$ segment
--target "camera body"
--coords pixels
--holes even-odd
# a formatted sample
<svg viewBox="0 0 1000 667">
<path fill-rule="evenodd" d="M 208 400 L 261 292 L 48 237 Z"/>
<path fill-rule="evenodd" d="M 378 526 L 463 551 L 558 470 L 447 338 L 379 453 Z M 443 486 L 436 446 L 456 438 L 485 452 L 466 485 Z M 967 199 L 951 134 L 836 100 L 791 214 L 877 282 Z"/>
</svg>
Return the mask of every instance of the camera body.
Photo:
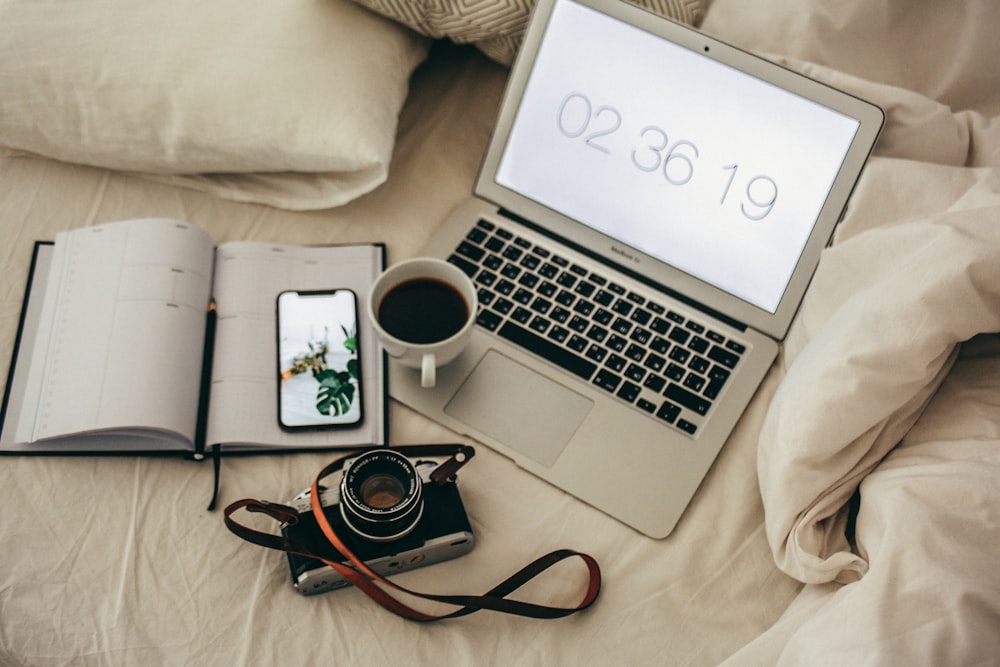
<svg viewBox="0 0 1000 667">
<path fill-rule="evenodd" d="M 332 528 L 347 547 L 377 573 L 385 576 L 452 559 L 468 553 L 474 546 L 475 539 L 454 476 L 441 484 L 432 483 L 430 476 L 438 464 L 430 461 L 412 462 L 391 450 L 375 450 L 345 462 L 341 485 L 334 487 L 320 487 L 320 503 Z M 308 489 L 286 503 L 299 512 L 298 522 L 282 526 L 282 534 L 311 552 L 332 561 L 347 562 L 323 535 L 312 510 L 310 494 Z M 288 553 L 293 586 L 303 595 L 314 595 L 346 586 L 349 582 L 332 568 L 316 559 Z M 383 488 L 387 477 L 398 493 L 388 502 Z"/>
</svg>

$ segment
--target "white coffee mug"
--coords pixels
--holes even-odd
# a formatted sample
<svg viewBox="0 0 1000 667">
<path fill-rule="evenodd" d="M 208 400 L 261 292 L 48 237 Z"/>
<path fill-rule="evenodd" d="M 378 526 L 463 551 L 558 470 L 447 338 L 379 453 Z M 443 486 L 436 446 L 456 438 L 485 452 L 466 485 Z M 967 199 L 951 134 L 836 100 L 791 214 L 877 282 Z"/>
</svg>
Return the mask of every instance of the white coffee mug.
<svg viewBox="0 0 1000 667">
<path fill-rule="evenodd" d="M 436 369 L 455 359 L 467 344 L 475 325 L 478 303 L 476 289 L 471 279 L 454 264 L 435 258 L 415 258 L 392 265 L 377 278 L 370 290 L 367 306 L 368 315 L 375 334 L 388 355 L 407 367 L 420 369 L 422 387 L 433 387 L 436 382 Z"/>
</svg>

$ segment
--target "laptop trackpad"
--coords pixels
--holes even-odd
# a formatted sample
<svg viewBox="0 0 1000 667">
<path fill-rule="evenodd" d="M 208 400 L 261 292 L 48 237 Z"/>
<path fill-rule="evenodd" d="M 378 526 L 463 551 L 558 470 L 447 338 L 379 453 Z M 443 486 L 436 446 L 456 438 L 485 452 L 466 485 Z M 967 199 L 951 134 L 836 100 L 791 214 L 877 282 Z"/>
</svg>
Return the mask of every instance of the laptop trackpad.
<svg viewBox="0 0 1000 667">
<path fill-rule="evenodd" d="M 544 466 L 551 467 L 593 405 L 591 400 L 551 380 L 496 351 L 490 349 L 444 409 L 447 414 Z"/>
</svg>

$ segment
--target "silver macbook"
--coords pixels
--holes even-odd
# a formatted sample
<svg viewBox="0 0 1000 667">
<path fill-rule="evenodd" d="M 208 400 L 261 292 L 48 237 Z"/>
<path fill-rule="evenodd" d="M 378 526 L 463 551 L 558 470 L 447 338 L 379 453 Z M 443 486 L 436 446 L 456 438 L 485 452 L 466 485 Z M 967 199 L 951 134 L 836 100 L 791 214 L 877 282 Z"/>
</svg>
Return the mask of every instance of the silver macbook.
<svg viewBox="0 0 1000 667">
<path fill-rule="evenodd" d="M 435 389 L 421 389 L 417 371 L 390 365 L 390 394 L 426 415 L 503 453 L 531 472 L 651 537 L 669 535 L 769 369 L 883 123 L 879 108 L 626 3 L 612 0 L 539 0 L 512 73 L 473 195 L 436 232 L 423 253 L 450 259 L 472 276 L 480 291 L 479 326 L 467 351 L 439 372 Z"/>
</svg>

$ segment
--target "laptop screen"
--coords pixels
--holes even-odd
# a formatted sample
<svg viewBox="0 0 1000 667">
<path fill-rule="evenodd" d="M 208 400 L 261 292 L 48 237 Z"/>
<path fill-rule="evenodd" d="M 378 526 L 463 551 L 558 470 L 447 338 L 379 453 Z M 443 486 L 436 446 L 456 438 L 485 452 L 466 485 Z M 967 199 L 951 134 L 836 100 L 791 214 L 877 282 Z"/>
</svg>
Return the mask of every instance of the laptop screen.
<svg viewBox="0 0 1000 667">
<path fill-rule="evenodd" d="M 770 313 L 775 312 L 859 128 L 859 121 L 690 49 L 568 0 L 554 6 L 497 166 L 496 183 Z"/>
</svg>

